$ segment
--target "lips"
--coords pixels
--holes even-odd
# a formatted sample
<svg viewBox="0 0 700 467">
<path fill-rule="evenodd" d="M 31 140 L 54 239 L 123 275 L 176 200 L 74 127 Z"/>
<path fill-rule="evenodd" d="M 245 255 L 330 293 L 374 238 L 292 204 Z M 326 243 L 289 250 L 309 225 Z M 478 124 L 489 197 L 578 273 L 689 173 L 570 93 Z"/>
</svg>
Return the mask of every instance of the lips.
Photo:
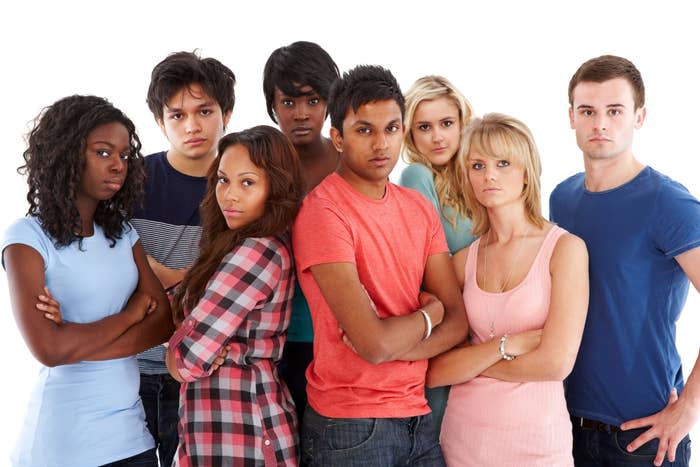
<svg viewBox="0 0 700 467">
<path fill-rule="evenodd" d="M 374 165 L 376 167 L 382 167 L 388 163 L 391 159 L 388 157 L 376 157 L 369 160 L 370 164 Z"/>
<path fill-rule="evenodd" d="M 297 127 L 291 130 L 292 134 L 296 135 L 297 136 L 303 136 L 307 135 L 311 133 L 312 129 L 308 127 Z"/>
<path fill-rule="evenodd" d="M 117 191 L 122 187 L 124 180 L 122 179 L 112 179 L 108 180 L 105 180 L 104 182 L 108 189 L 109 189 L 116 192 Z"/>
<path fill-rule="evenodd" d="M 202 144 L 207 140 L 203 138 L 193 138 L 185 141 L 185 144 L 189 146 L 198 146 Z"/>
<path fill-rule="evenodd" d="M 232 208 L 225 208 L 221 210 L 223 211 L 222 212 L 225 217 L 237 218 L 242 216 L 243 215 L 243 211 Z"/>
</svg>

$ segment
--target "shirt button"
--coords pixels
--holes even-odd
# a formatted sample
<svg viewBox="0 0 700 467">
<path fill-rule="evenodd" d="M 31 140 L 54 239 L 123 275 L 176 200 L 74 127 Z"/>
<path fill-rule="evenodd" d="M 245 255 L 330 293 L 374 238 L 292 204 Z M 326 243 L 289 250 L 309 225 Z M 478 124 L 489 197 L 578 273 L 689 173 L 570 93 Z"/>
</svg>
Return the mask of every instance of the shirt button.
<svg viewBox="0 0 700 467">
<path fill-rule="evenodd" d="M 271 441 L 269 440 L 265 440 L 264 443 L 265 446 L 269 446 L 271 443 Z"/>
</svg>

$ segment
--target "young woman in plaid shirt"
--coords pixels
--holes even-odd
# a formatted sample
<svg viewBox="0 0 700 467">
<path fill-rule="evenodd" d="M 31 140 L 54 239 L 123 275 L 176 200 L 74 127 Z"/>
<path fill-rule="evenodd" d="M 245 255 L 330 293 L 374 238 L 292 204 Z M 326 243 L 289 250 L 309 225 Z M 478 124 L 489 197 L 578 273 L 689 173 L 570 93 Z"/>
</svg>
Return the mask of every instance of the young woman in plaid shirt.
<svg viewBox="0 0 700 467">
<path fill-rule="evenodd" d="M 297 154 L 283 134 L 269 126 L 260 126 L 225 136 L 219 143 L 217 159 L 209 172 L 207 193 L 201 207 L 203 233 L 200 257 L 185 277 L 174 298 L 174 311 L 184 321 L 170 340 L 167 361 L 170 374 L 184 383 L 181 388 L 178 456 L 180 466 L 218 466 L 297 465 L 298 439 L 294 406 L 288 390 L 279 378 L 276 366 L 281 356 L 290 317 L 294 278 L 293 264 L 287 231 L 297 212 L 304 191 Z"/>
</svg>

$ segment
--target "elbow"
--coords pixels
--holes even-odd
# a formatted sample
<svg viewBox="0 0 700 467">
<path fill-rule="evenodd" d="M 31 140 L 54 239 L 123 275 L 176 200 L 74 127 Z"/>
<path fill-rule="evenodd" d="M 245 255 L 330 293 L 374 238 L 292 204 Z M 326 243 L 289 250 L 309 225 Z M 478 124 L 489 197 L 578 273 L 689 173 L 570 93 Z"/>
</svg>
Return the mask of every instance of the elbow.
<svg viewBox="0 0 700 467">
<path fill-rule="evenodd" d="M 386 343 L 379 339 L 379 341 L 361 348 L 356 348 L 355 350 L 358 355 L 366 361 L 374 365 L 377 365 L 391 361 L 396 360 L 397 358 L 392 349 Z"/>
<path fill-rule="evenodd" d="M 63 352 L 57 351 L 57 349 L 32 349 L 32 354 L 43 366 L 51 368 L 72 363 L 77 363 L 79 359 L 72 359 Z"/>
<path fill-rule="evenodd" d="M 544 376 L 544 380 L 558 381 L 562 381 L 572 372 L 575 359 L 575 357 L 562 356 L 564 357 L 556 359 L 551 359 L 547 365 L 542 366 L 547 369 Z"/>
</svg>

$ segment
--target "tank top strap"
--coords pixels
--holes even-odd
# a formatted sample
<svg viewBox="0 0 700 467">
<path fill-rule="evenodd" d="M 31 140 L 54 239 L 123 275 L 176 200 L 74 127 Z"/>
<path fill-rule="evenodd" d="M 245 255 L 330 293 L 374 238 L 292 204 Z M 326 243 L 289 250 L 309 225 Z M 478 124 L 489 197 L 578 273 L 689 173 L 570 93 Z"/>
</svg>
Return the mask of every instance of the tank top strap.
<svg viewBox="0 0 700 467">
<path fill-rule="evenodd" d="M 469 279 L 473 277 L 476 273 L 476 262 L 478 255 L 478 251 L 481 239 L 483 238 L 483 235 L 471 243 L 468 250 L 467 259 L 465 262 L 464 279 L 464 283 L 465 289 Z"/>
<path fill-rule="evenodd" d="M 532 267 L 534 269 L 542 269 L 549 270 L 549 265 L 553 251 L 558 241 L 561 236 L 568 233 L 566 230 L 554 224 L 547 233 L 538 254 Z"/>
</svg>

